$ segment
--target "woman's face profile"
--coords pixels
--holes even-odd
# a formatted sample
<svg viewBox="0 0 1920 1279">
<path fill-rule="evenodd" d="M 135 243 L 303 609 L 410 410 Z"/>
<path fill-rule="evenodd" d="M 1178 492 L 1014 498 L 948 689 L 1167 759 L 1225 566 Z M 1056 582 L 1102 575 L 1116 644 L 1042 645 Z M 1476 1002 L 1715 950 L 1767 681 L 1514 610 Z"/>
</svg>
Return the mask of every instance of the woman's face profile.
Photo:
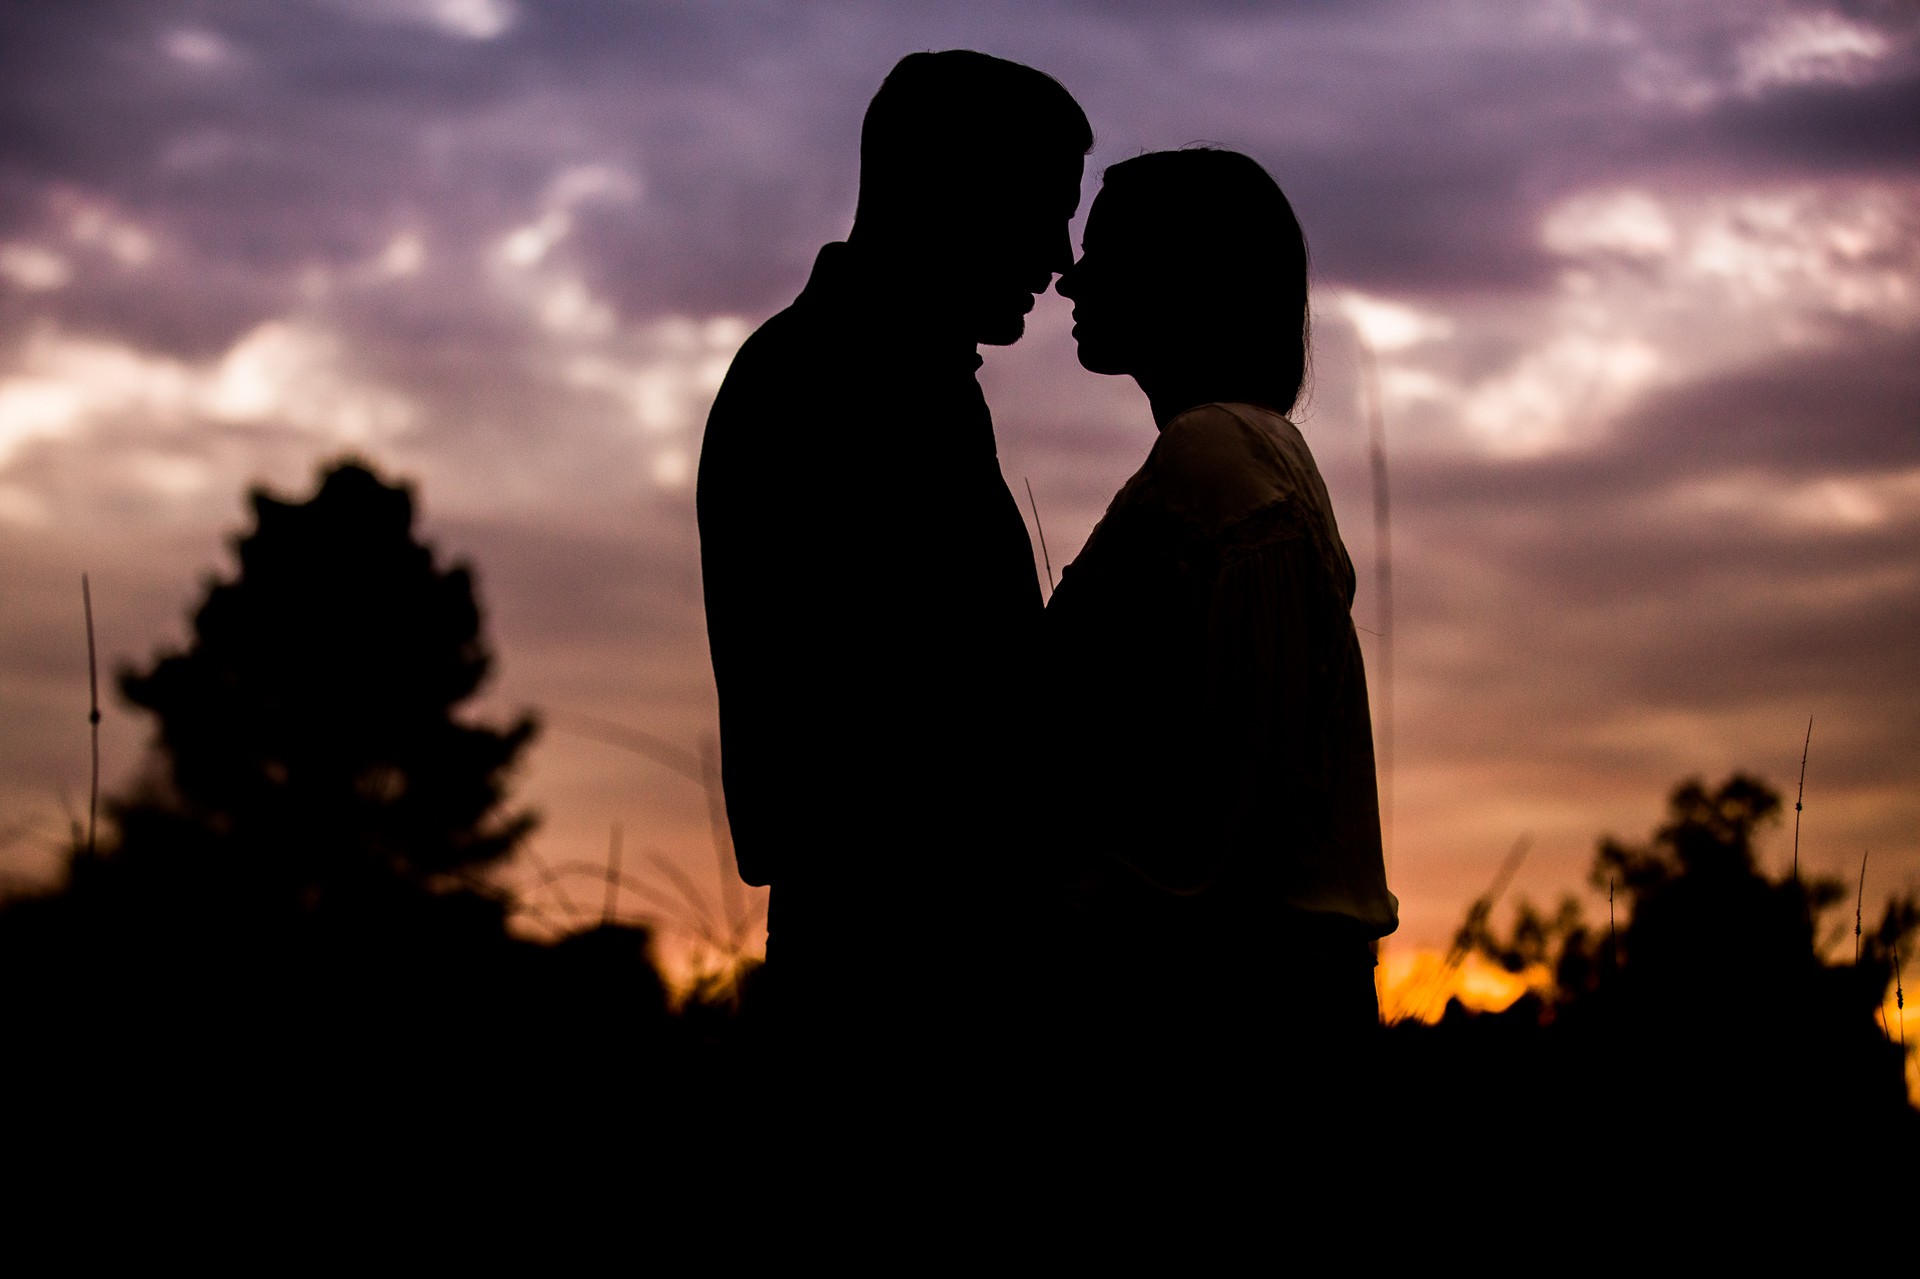
<svg viewBox="0 0 1920 1279">
<path fill-rule="evenodd" d="M 1147 352 L 1166 352 L 1176 344 L 1168 330 L 1179 313 L 1179 283 L 1164 242 L 1151 235 L 1129 208 L 1126 195 L 1103 190 L 1090 209 L 1082 242 L 1082 257 L 1057 281 L 1056 292 L 1073 302 L 1074 333 L 1081 365 L 1089 371 L 1104 374 L 1137 374 L 1143 369 Z"/>
</svg>

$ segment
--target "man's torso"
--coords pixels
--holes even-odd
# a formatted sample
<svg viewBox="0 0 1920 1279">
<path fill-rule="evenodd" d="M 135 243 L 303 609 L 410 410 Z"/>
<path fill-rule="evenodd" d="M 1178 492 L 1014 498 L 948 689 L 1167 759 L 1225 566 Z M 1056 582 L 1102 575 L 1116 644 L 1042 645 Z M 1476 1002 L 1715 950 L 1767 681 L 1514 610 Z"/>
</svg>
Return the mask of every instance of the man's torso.
<svg viewBox="0 0 1920 1279">
<path fill-rule="evenodd" d="M 1015 801 L 1027 778 L 1016 725 L 1041 607 L 1025 525 L 1001 475 L 971 347 L 928 343 L 889 325 L 884 300 L 828 248 L 802 298 L 748 339 L 715 401 L 703 447 L 698 504 L 709 636 L 719 694 L 726 797 L 743 875 L 766 884 L 810 915 L 870 916 L 863 926 L 882 942 L 919 912 L 939 913 L 989 889 L 995 850 L 980 843 L 1019 834 Z"/>
</svg>

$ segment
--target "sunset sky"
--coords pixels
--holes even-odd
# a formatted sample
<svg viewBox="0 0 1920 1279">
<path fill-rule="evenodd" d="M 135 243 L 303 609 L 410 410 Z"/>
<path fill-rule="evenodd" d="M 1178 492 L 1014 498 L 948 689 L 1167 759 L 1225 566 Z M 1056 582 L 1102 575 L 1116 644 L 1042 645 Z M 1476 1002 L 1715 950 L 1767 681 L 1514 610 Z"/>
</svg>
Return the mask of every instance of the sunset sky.
<svg viewBox="0 0 1920 1279">
<path fill-rule="evenodd" d="M 17 0 L 0 11 L 0 869 L 11 881 L 46 881 L 88 782 L 80 573 L 89 572 L 105 664 L 142 664 L 187 638 L 187 615 L 244 525 L 250 483 L 304 497 L 321 462 L 352 450 L 418 485 L 424 538 L 475 569 L 498 664 L 481 716 L 535 709 L 547 720 L 515 792 L 545 817 L 533 849 L 548 864 L 600 859 L 616 821 L 637 872 L 653 849 L 718 896 L 701 789 L 658 762 L 579 733 L 590 715 L 695 751 L 715 730 L 691 487 L 707 405 L 740 340 L 799 291 L 817 249 L 851 224 L 862 111 L 891 64 L 912 50 L 970 46 L 1047 70 L 1079 98 L 1095 127 L 1081 217 L 1108 163 L 1201 140 L 1255 155 L 1292 196 L 1313 250 L 1316 330 L 1311 398 L 1298 420 L 1324 471 L 1362 581 L 1354 615 L 1374 664 L 1379 623 L 1358 334 L 1378 353 L 1392 481 L 1396 759 L 1391 870 L 1408 947 L 1440 945 L 1518 837 L 1534 841 L 1514 890 L 1545 899 L 1580 886 L 1598 834 L 1644 837 L 1678 779 L 1753 769 L 1791 794 L 1810 715 L 1802 863 L 1850 879 L 1869 848 L 1868 899 L 1920 888 L 1920 9 L 1909 3 L 1414 2 L 1290 3 L 622 3 L 615 0 L 220 0 L 73 5 Z M 1057 572 L 1153 442 L 1148 405 L 1131 382 L 1085 374 L 1074 361 L 1066 304 L 1048 294 L 1018 347 L 988 349 L 983 378 L 1013 491 L 1030 481 Z M 102 729 L 108 788 L 139 770 L 150 725 L 116 703 Z M 1786 865 L 1790 819 L 1764 845 L 1769 865 Z M 887 932 L 911 947 L 906 910 Z"/>
</svg>

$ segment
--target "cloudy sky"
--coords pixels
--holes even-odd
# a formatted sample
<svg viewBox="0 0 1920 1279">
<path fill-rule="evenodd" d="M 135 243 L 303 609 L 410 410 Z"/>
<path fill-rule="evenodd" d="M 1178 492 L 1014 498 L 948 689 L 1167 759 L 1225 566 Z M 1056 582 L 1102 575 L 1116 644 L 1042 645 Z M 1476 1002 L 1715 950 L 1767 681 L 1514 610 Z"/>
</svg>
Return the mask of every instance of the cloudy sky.
<svg viewBox="0 0 1920 1279">
<path fill-rule="evenodd" d="M 546 819 L 533 848 L 546 865 L 601 858 L 617 821 L 630 865 L 658 878 L 654 852 L 718 897 L 701 789 L 656 759 L 587 736 L 593 716 L 695 752 L 714 729 L 691 488 L 706 405 L 739 341 L 798 292 L 817 249 L 850 225 L 861 112 L 891 63 L 916 48 L 975 47 L 1048 70 L 1082 101 L 1097 130 L 1085 199 L 1103 166 L 1143 151 L 1209 140 L 1260 158 L 1294 198 L 1314 252 L 1317 337 L 1312 398 L 1302 417 L 1363 576 L 1356 621 L 1379 630 L 1360 339 L 1376 352 L 1392 476 L 1395 624 L 1393 877 L 1410 946 L 1439 944 L 1518 837 L 1534 840 L 1516 887 L 1539 898 L 1578 886 L 1598 833 L 1645 834 L 1677 779 L 1749 768 L 1790 789 L 1812 715 L 1802 860 L 1849 876 L 1870 847 L 1869 894 L 1920 888 L 1920 15 L 1909 3 L 1362 2 L 1346 3 L 647 3 L 616 0 L 163 0 L 82 5 L 18 0 L 0 11 L 0 873 L 44 879 L 88 784 L 80 573 L 89 572 L 108 664 L 139 664 L 186 638 L 186 616 L 244 523 L 248 484 L 304 495 L 319 463 L 351 449 L 418 484 L 424 537 L 476 569 L 499 664 L 481 715 L 538 709 L 548 722 L 517 789 Z M 1009 482 L 1031 481 L 1055 566 L 1069 559 L 1153 439 L 1143 396 L 1075 365 L 1064 304 L 1049 295 L 1017 348 L 991 350 L 983 373 Z M 114 707 L 102 732 L 109 787 L 139 769 L 149 726 Z M 1774 865 L 1789 857 L 1790 826 L 1766 845 Z"/>
</svg>

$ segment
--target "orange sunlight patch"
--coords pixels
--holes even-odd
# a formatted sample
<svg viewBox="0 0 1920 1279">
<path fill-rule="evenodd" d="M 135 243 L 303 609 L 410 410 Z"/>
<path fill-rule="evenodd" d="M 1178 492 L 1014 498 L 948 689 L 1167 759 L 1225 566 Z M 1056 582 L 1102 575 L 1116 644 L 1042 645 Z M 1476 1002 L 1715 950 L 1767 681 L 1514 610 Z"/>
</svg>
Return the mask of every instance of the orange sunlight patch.
<svg viewBox="0 0 1920 1279">
<path fill-rule="evenodd" d="M 1409 1019 L 1432 1023 L 1440 1020 L 1450 999 L 1458 999 L 1467 1009 L 1478 1012 L 1502 1012 L 1530 989 L 1544 988 L 1551 975 L 1543 965 L 1516 975 L 1476 954 L 1469 954 L 1461 961 L 1449 966 L 1446 953 L 1433 949 L 1405 950 L 1389 947 L 1382 957 L 1379 972 L 1382 1018 L 1388 1024 Z"/>
</svg>

